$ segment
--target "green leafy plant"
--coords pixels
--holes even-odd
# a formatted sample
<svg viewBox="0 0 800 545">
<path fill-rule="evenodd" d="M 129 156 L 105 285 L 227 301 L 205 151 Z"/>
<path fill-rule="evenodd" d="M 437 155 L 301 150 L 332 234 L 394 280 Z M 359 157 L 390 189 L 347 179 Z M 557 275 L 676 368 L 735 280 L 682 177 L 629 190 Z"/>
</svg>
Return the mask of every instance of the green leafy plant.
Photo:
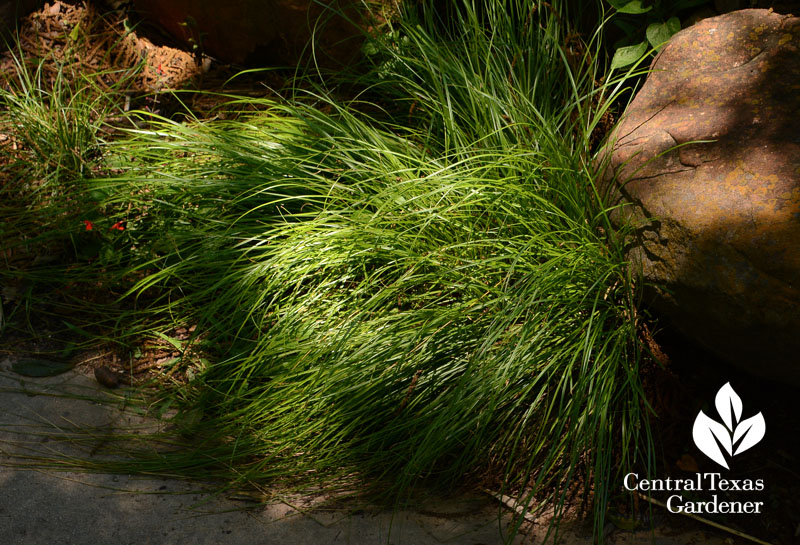
<svg viewBox="0 0 800 545">
<path fill-rule="evenodd" d="M 611 69 L 624 68 L 638 62 L 651 52 L 659 50 L 673 35 L 681 30 L 680 12 L 706 4 L 709 0 L 688 0 L 668 1 L 656 0 L 649 2 L 642 0 L 608 0 L 609 4 L 615 9 L 616 13 L 611 22 L 619 27 L 626 36 L 615 45 L 615 50 L 611 63 Z"/>
</svg>

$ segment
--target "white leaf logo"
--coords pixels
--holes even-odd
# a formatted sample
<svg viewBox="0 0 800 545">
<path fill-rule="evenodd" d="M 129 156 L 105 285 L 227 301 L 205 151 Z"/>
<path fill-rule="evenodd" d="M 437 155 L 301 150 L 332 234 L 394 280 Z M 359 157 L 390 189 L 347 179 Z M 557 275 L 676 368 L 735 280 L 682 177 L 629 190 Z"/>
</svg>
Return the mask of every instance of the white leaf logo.
<svg viewBox="0 0 800 545">
<path fill-rule="evenodd" d="M 715 399 L 715 406 L 724 424 L 711 419 L 701 410 L 697 416 L 693 428 L 693 438 L 697 447 L 709 458 L 729 470 L 725 452 L 730 457 L 741 453 L 755 445 L 765 436 L 765 421 L 761 412 L 740 422 L 743 407 L 742 400 L 727 382 L 718 392 Z"/>
</svg>

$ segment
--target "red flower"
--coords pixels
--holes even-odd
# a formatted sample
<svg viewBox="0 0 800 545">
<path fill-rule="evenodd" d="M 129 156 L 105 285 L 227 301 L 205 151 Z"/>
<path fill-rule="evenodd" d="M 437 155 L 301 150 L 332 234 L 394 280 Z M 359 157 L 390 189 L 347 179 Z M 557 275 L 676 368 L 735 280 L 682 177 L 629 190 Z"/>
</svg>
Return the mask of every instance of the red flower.
<svg viewBox="0 0 800 545">
<path fill-rule="evenodd" d="M 125 228 L 123 224 L 123 221 L 118 221 L 109 228 L 109 230 L 114 230 L 123 231 Z"/>
<path fill-rule="evenodd" d="M 85 230 L 87 230 L 88 231 L 93 229 L 94 227 L 93 223 L 89 220 L 83 220 L 83 222 L 85 225 Z"/>
</svg>

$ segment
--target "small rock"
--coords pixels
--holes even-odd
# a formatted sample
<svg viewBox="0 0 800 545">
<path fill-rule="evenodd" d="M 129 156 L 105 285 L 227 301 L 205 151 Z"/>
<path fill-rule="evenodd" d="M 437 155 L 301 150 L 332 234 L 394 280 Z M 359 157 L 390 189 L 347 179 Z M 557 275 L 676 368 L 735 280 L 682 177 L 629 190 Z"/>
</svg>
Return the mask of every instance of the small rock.
<svg viewBox="0 0 800 545">
<path fill-rule="evenodd" d="M 116 372 L 105 366 L 94 369 L 94 375 L 98 383 L 105 387 L 113 389 L 120 387 L 122 380 L 122 376 L 120 373 Z"/>
</svg>

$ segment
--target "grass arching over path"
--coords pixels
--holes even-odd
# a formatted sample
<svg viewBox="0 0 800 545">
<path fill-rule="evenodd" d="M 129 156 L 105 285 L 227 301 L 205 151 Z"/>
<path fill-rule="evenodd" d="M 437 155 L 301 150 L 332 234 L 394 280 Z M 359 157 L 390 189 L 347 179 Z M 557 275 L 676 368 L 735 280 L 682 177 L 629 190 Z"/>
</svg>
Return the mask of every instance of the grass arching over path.
<svg viewBox="0 0 800 545">
<path fill-rule="evenodd" d="M 59 271 L 58 283 L 78 291 L 102 283 L 126 291 L 106 322 L 106 336 L 117 339 L 166 333 L 175 323 L 196 325 L 196 341 L 210 361 L 193 379 L 168 391 L 183 409 L 174 422 L 194 444 L 178 451 L 133 453 L 118 470 L 217 477 L 260 483 L 336 484 L 356 478 L 397 499 L 421 481 L 450 487 L 489 476 L 516 491 L 551 489 L 557 506 L 568 481 L 580 474 L 591 480 L 599 519 L 616 471 L 648 461 L 633 293 L 622 251 L 609 236 L 607 216 L 594 187 L 590 135 L 599 118 L 596 63 L 570 57 L 566 50 L 568 14 L 559 7 L 519 0 L 477 11 L 466 4 L 455 27 L 464 31 L 451 36 L 431 17 L 409 14 L 369 50 L 374 69 L 358 81 L 365 93 L 350 104 L 305 92 L 245 119 L 180 123 L 148 115 L 148 126 L 104 146 L 103 163 L 114 175 L 67 180 L 78 202 L 98 204 L 72 210 L 75 220 L 91 212 L 111 225 L 124 222 L 124 236 L 104 235 L 94 256 L 76 253 Z"/>
</svg>

